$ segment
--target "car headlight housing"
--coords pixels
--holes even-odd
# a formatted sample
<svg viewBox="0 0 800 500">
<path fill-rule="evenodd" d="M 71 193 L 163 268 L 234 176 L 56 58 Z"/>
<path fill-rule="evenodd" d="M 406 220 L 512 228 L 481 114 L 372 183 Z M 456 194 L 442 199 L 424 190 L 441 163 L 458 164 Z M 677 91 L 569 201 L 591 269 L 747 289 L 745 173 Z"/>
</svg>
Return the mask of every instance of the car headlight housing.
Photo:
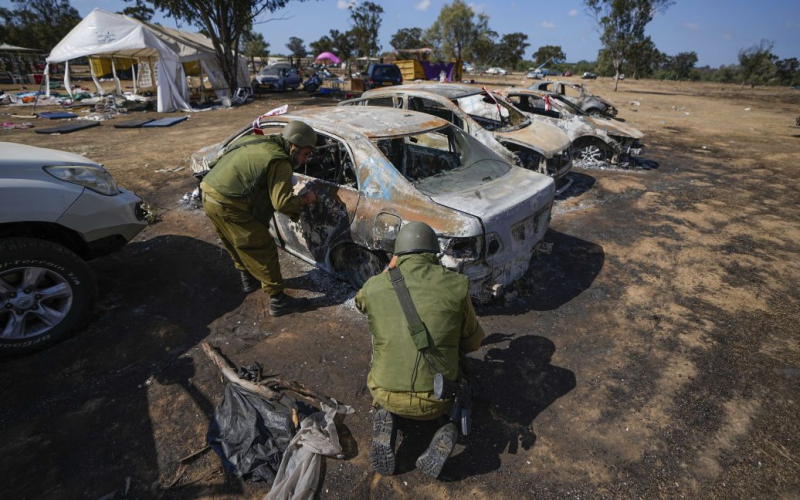
<svg viewBox="0 0 800 500">
<path fill-rule="evenodd" d="M 101 167 L 93 166 L 77 166 L 67 165 L 65 166 L 50 166 L 44 167 L 45 171 L 56 178 L 63 181 L 83 186 L 95 192 L 108 196 L 119 194 L 119 189 L 111 175 Z"/>
<path fill-rule="evenodd" d="M 478 236 L 474 237 L 464 237 L 440 238 L 440 246 L 444 254 L 460 259 L 477 259 L 481 257 L 483 250 L 483 236 Z"/>
</svg>

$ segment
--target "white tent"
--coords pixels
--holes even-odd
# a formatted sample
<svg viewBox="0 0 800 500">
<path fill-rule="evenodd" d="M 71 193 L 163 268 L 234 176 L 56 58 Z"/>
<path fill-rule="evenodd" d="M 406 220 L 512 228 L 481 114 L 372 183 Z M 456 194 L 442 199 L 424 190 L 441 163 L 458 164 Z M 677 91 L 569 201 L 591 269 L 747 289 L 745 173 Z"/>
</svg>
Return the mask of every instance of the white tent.
<svg viewBox="0 0 800 500">
<path fill-rule="evenodd" d="M 212 42 L 205 36 L 141 22 L 132 18 L 96 8 L 68 33 L 50 53 L 45 71 L 49 95 L 49 64 L 65 62 L 65 86 L 70 94 L 69 61 L 78 58 L 92 56 L 110 58 L 118 93 L 121 93 L 120 83 L 116 76 L 115 59 L 130 59 L 139 61 L 139 77 L 144 74 L 156 76 L 158 112 L 192 109 L 188 103 L 188 90 L 182 62 L 200 61 L 201 71 L 207 76 L 218 97 L 225 97 L 231 95 L 218 64 Z M 245 58 L 240 58 L 238 81 L 247 86 L 249 79 Z M 99 93 L 105 93 L 93 71 L 93 77 Z M 134 73 L 134 88 L 138 79 Z"/>
</svg>

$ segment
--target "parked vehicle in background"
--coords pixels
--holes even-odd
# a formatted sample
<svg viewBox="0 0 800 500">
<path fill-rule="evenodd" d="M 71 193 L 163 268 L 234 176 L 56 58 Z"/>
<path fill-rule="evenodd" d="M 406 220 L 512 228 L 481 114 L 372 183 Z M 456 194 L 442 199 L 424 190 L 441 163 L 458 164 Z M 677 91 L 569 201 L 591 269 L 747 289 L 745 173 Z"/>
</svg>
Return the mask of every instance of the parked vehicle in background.
<svg viewBox="0 0 800 500">
<path fill-rule="evenodd" d="M 147 224 L 142 200 L 134 194 L 118 188 L 110 174 L 100 165 L 82 156 L 54 150 L 10 143 L 0 143 L 3 153 L 0 163 L 0 353 L 7 354 L 25 352 L 59 340 L 81 325 L 89 316 L 97 293 L 95 278 L 85 261 L 118 250 L 138 234 Z"/>
<path fill-rule="evenodd" d="M 584 72 L 581 78 L 584 79 L 596 79 L 597 77 L 597 75 L 593 73 L 588 72 Z"/>
<path fill-rule="evenodd" d="M 402 75 L 398 66 L 394 64 L 373 64 L 369 65 L 365 78 L 365 89 L 371 89 L 385 86 L 402 85 L 403 81 Z"/>
<path fill-rule="evenodd" d="M 563 76 L 568 77 L 574 76 L 572 75 L 574 74 L 570 71 L 565 71 L 563 75 Z"/>
<path fill-rule="evenodd" d="M 456 84 L 427 83 L 394 87 L 366 92 L 360 98 L 341 102 L 339 106 L 377 106 L 412 110 L 443 118 L 461 128 L 502 156 L 509 162 L 537 172 L 546 174 L 560 180 L 571 169 L 570 144 L 568 136 L 556 126 L 539 122 L 534 122 L 502 97 L 468 85 Z"/>
<path fill-rule="evenodd" d="M 486 74 L 497 75 L 506 75 L 507 73 L 508 72 L 504 69 L 499 67 L 489 67 L 485 72 Z"/>
<path fill-rule="evenodd" d="M 591 93 L 588 88 L 582 84 L 563 81 L 554 81 L 548 80 L 532 84 L 528 89 L 558 93 L 590 115 L 603 115 L 614 118 L 617 114 L 617 108 L 610 102 L 602 98 Z"/>
<path fill-rule="evenodd" d="M 462 70 L 465 72 L 471 72 L 475 71 L 475 67 L 472 63 L 466 62 L 465 61 L 462 65 Z"/>
<path fill-rule="evenodd" d="M 628 125 L 606 117 L 592 117 L 558 93 L 512 88 L 508 88 L 501 91 L 513 105 L 535 120 L 539 120 L 559 126 L 567 133 L 572 143 L 573 159 L 574 165 L 587 167 L 600 166 L 607 164 L 622 164 L 629 161 L 631 154 L 639 154 L 642 146 L 639 141 L 644 137 L 642 132 Z"/>
<path fill-rule="evenodd" d="M 290 253 L 349 282 L 357 290 L 372 276 L 380 272 L 389 261 L 397 232 L 406 222 L 423 220 L 436 231 L 442 251 L 442 265 L 469 277 L 469 295 L 481 302 L 487 301 L 525 274 L 534 251 L 548 229 L 554 194 L 554 181 L 548 177 L 513 166 L 464 131 L 442 119 L 405 110 L 352 106 L 310 108 L 300 112 L 259 119 L 265 135 L 278 134 L 290 120 L 302 120 L 313 128 L 318 136 L 317 147 L 309 159 L 296 173 L 295 193 L 307 188 L 317 194 L 317 202 L 305 209 L 296 223 L 278 212 L 269 224 L 278 245 Z M 219 156 L 230 142 L 244 135 L 253 134 L 249 125 L 220 143 L 203 149 L 193 156 L 193 171 L 201 174 L 211 160 Z"/>
<path fill-rule="evenodd" d="M 302 77 L 295 68 L 286 67 L 284 63 L 276 63 L 278 64 L 261 69 L 251 83 L 254 92 L 257 93 L 268 90 L 295 90 L 302 84 Z"/>
</svg>

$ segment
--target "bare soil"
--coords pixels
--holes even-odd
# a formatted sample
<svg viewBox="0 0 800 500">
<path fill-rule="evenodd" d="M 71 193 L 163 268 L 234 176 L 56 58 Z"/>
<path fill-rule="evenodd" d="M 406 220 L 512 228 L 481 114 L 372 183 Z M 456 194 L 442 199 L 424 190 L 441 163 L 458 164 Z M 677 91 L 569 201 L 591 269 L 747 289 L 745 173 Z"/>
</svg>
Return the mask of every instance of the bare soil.
<svg viewBox="0 0 800 500">
<path fill-rule="evenodd" d="M 90 325 L 69 340 L 28 356 L 1 361 L 0 428 L 3 498 L 121 498 L 130 477 L 129 498 L 262 498 L 269 488 L 225 475 L 212 451 L 191 462 L 174 487 L 165 489 L 179 471 L 178 459 L 204 446 L 208 422 L 224 390 L 217 372 L 198 347 L 203 339 L 219 347 L 236 364 L 262 363 L 266 371 L 297 380 L 357 408 L 340 427 L 347 454 L 345 460 L 325 459 L 321 498 L 554 498 L 583 497 L 800 498 L 800 288 L 800 131 L 789 127 L 800 113 L 800 91 L 672 82 L 624 81 L 614 94 L 612 81 L 589 81 L 590 89 L 618 104 L 621 118 L 645 132 L 645 170 L 574 170 L 575 185 L 558 200 L 546 240 L 554 244 L 552 253 L 535 259 L 507 302 L 478 309 L 488 338 L 471 358 L 479 385 L 471 437 L 461 439 L 439 482 L 414 471 L 414 463 L 435 429 L 422 424 L 403 424 L 397 476 L 381 477 L 370 468 L 371 402 L 365 383 L 370 356 L 368 323 L 354 308 L 349 286 L 283 252 L 280 259 L 290 288 L 313 300 L 313 311 L 279 319 L 269 317 L 263 293 L 242 294 L 231 261 L 220 246 L 203 211 L 188 209 L 178 200 L 195 186 L 187 165 L 191 153 L 220 140 L 261 113 L 288 102 L 291 109 L 337 102 L 296 93 L 271 94 L 236 109 L 193 113 L 188 121 L 168 129 L 115 130 L 108 121 L 96 128 L 62 136 L 38 136 L 31 130 L 2 131 L 0 139 L 81 153 L 105 165 L 121 185 L 141 195 L 160 212 L 160 219 L 120 252 L 91 262 L 100 286 L 99 303 Z M 489 84 L 523 84 L 522 76 L 513 75 Z M 26 113 L 30 108 L 3 108 L 0 113 Z"/>
</svg>

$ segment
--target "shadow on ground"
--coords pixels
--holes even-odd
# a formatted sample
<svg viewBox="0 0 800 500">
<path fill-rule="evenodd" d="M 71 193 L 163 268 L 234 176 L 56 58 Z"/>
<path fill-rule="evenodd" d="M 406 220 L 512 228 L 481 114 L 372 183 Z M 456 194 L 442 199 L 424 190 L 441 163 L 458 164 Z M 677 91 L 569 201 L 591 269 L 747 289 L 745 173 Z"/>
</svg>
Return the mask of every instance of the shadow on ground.
<svg viewBox="0 0 800 500">
<path fill-rule="evenodd" d="M 478 308 L 481 314 L 510 315 L 522 314 L 528 311 L 547 311 L 556 309 L 579 295 L 590 287 L 604 266 L 605 254 L 602 247 L 594 243 L 550 229 L 548 229 L 544 239 L 545 243 L 552 244 L 550 254 L 532 258 L 527 274 L 510 286 L 504 298 Z"/>
<path fill-rule="evenodd" d="M 139 498 L 160 495 L 159 473 L 166 459 L 158 456 L 154 435 L 153 417 L 148 392 L 149 380 L 181 386 L 208 420 L 214 406 L 192 382 L 196 372 L 193 359 L 184 355 L 210 333 L 208 324 L 241 306 L 245 295 L 237 290 L 238 282 L 228 255 L 220 256 L 218 247 L 193 238 L 178 236 L 159 236 L 145 242 L 131 244 L 116 254 L 92 262 L 100 289 L 97 310 L 88 327 L 71 338 L 40 352 L 3 362 L 4 375 L 1 382 L 0 438 L 5 445 L 0 463 L 5 479 L 3 489 L 8 496 L 19 498 L 100 498 L 116 490 L 121 495 L 127 477 L 131 477 L 130 496 Z M 190 498 L 206 494 L 240 493 L 242 484 L 229 481 L 217 487 L 190 485 L 166 494 Z"/>
</svg>

